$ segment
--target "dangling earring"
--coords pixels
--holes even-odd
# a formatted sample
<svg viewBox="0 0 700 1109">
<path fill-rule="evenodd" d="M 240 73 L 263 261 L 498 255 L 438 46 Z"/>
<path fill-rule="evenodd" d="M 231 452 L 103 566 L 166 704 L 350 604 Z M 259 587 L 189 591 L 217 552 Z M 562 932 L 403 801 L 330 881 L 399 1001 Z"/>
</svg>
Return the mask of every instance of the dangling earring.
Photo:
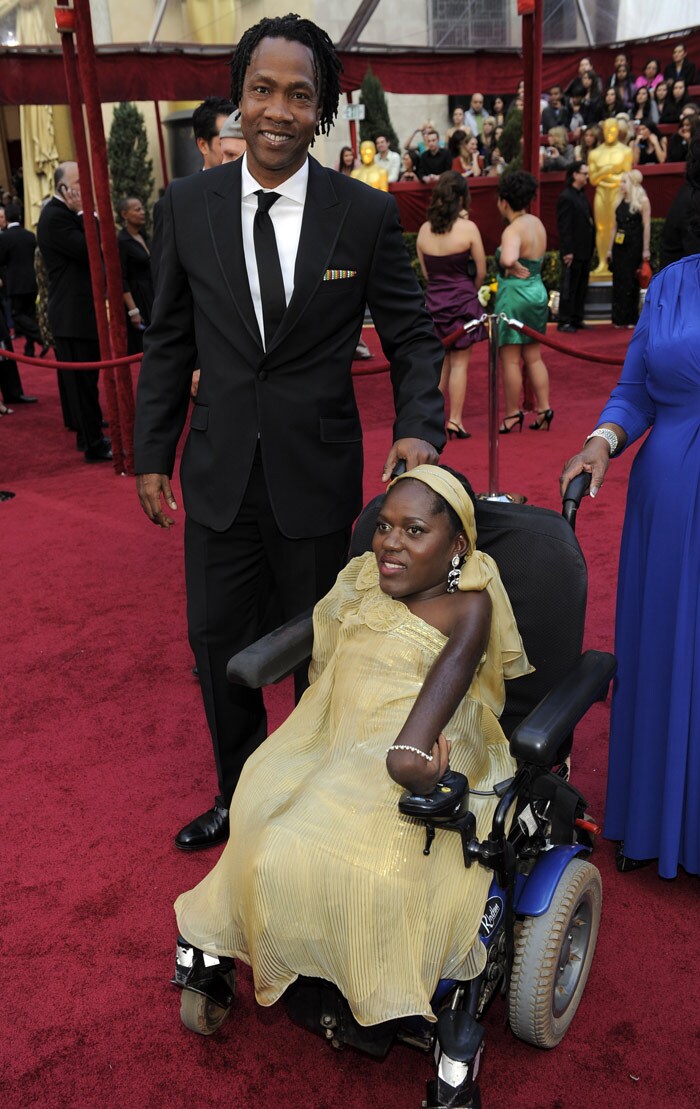
<svg viewBox="0 0 700 1109">
<path fill-rule="evenodd" d="M 451 568 L 448 573 L 446 591 L 453 594 L 458 588 L 460 577 L 462 560 L 460 555 L 455 554 L 451 561 Z"/>
</svg>

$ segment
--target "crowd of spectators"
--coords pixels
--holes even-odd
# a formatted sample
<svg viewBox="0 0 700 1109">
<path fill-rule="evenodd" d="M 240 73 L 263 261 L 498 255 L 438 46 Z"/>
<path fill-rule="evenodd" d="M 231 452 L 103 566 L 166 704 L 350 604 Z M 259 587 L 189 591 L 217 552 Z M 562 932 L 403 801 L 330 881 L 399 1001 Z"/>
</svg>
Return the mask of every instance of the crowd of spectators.
<svg viewBox="0 0 700 1109">
<path fill-rule="evenodd" d="M 569 83 L 552 85 L 541 97 L 541 168 L 545 171 L 564 171 L 576 160 L 587 162 L 590 151 L 602 142 L 600 123 L 607 118 L 617 118 L 621 140 L 632 147 L 635 165 L 686 161 L 693 121 L 700 111 L 700 106 L 690 98 L 689 87 L 695 81 L 695 64 L 688 58 L 683 43 L 674 44 L 671 59 L 664 68 L 659 57 L 648 57 L 641 72 L 635 75 L 624 52 L 616 55 L 610 74 L 596 74 L 588 57 L 581 58 Z M 390 182 L 400 181 L 434 183 L 442 172 L 452 169 L 466 177 L 499 176 L 507 166 L 500 147 L 501 136 L 511 110 L 523 107 L 524 86 L 521 81 L 515 94 L 486 97 L 480 92 L 471 93 L 452 109 L 449 126 L 443 134 L 433 120 L 428 119 L 408 136 L 401 149 L 392 149 L 385 135 L 376 136 L 377 159 L 387 170 Z M 352 152 L 345 147 L 341 155 L 341 172 L 352 172 Z M 678 126 L 675 133 L 670 132 L 670 125 Z"/>
</svg>

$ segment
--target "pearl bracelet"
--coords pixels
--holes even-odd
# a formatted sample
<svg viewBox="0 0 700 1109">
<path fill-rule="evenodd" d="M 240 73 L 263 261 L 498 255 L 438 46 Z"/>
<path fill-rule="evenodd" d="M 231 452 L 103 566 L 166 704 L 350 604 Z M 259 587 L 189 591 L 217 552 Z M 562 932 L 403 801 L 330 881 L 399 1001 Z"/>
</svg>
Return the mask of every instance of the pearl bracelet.
<svg viewBox="0 0 700 1109">
<path fill-rule="evenodd" d="M 129 312 L 127 314 L 131 317 L 138 315 L 140 315 L 140 310 L 136 307 L 127 311 Z"/>
<path fill-rule="evenodd" d="M 433 762 L 433 754 L 428 754 L 422 750 L 412 745 L 395 744 L 388 748 L 386 753 L 388 754 L 394 751 L 409 751 L 423 758 L 428 762 Z"/>
<path fill-rule="evenodd" d="M 585 439 L 584 446 L 591 439 L 597 437 L 603 438 L 608 444 L 611 458 L 616 453 L 619 443 L 618 438 L 615 432 L 608 428 L 598 427 Z"/>
</svg>

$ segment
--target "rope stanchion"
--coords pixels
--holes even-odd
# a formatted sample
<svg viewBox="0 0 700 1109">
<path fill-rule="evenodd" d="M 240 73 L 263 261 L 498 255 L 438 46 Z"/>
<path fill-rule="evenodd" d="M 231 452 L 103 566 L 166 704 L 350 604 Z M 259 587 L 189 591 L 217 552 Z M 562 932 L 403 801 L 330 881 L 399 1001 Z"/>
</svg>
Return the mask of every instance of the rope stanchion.
<svg viewBox="0 0 700 1109">
<path fill-rule="evenodd" d="M 140 362 L 142 358 L 142 353 L 111 359 L 107 359 L 96 362 L 63 362 L 47 359 L 40 359 L 9 351 L 0 348 L 0 357 L 31 365 L 45 368 L 67 370 L 98 370 L 118 366 L 123 366 Z"/>
</svg>

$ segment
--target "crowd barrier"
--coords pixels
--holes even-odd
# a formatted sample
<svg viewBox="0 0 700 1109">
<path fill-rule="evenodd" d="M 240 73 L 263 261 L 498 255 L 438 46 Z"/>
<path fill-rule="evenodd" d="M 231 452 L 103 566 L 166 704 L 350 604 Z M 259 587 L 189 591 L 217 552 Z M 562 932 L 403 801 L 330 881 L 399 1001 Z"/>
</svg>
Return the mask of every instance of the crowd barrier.
<svg viewBox="0 0 700 1109">
<path fill-rule="evenodd" d="M 510 318 L 503 312 L 498 314 L 485 312 L 480 317 L 467 321 L 443 339 L 443 345 L 447 351 L 453 346 L 460 336 L 484 325 L 487 330 L 489 378 L 488 382 L 489 414 L 489 489 L 486 498 L 492 500 L 512 500 L 513 496 L 499 491 L 498 447 L 499 440 L 498 381 L 498 322 L 503 321 L 510 327 L 521 331 L 530 338 L 564 354 L 586 361 L 621 367 L 624 360 L 577 349 L 534 330 L 519 320 Z M 15 352 L 0 349 L 0 357 L 45 368 L 67 370 L 88 370 L 117 367 L 141 363 L 141 354 L 96 362 L 68 363 L 31 357 Z M 388 372 L 388 365 L 367 367 L 353 367 L 352 374 L 356 377 L 371 376 Z"/>
</svg>

